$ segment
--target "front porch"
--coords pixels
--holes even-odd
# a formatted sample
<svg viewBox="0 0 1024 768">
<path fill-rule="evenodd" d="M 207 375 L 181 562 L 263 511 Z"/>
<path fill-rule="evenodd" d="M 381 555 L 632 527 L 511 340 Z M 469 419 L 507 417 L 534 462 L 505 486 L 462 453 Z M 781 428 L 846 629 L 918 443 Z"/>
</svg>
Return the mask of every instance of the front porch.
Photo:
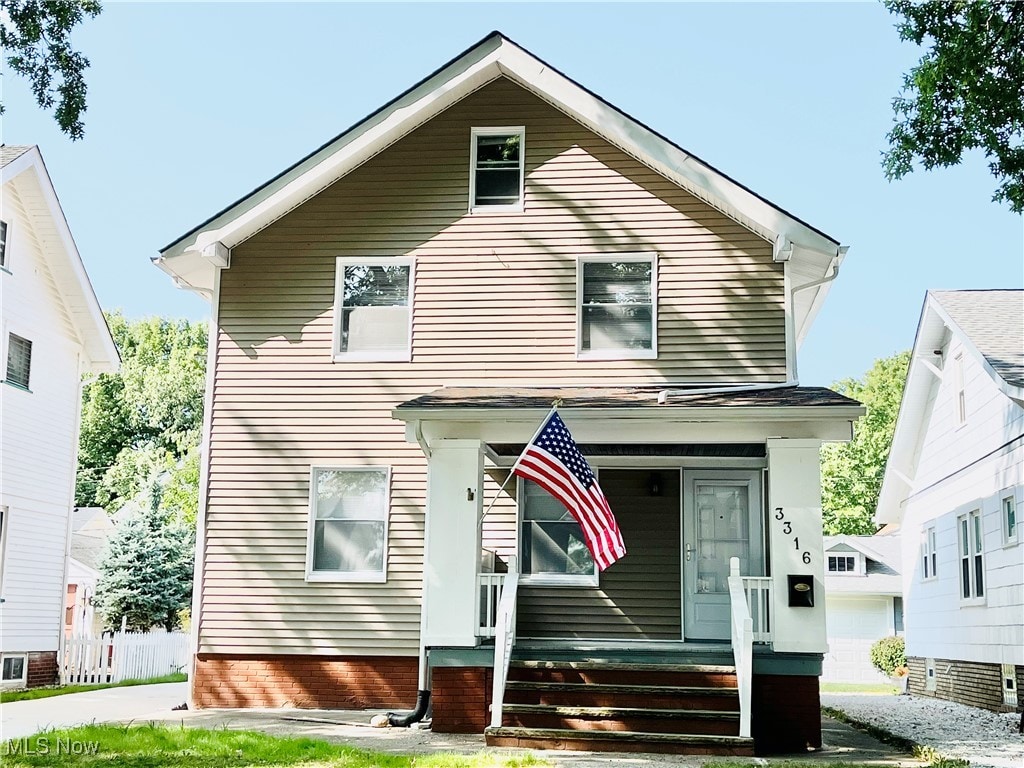
<svg viewBox="0 0 1024 768">
<path fill-rule="evenodd" d="M 405 404 L 394 411 L 429 459 L 420 687 L 434 685 L 434 729 L 477 730 L 484 724 L 493 743 L 575 748 L 655 751 L 749 753 L 759 732 L 758 750 L 775 749 L 771 732 L 784 726 L 789 746 L 821 743 L 817 717 L 817 682 L 825 641 L 818 449 L 824 440 L 846 440 L 861 407 L 824 389 L 812 398 L 799 389 L 730 397 L 700 393 L 659 406 L 654 396 L 618 401 L 603 389 L 593 398 L 546 392 L 526 401 L 444 390 Z M 595 471 L 624 536 L 627 556 L 600 574 L 593 568 L 576 523 L 527 481 L 509 477 L 510 467 L 543 418 L 552 394 L 568 401 L 560 412 Z M 641 706 L 647 697 L 659 706 Z"/>
</svg>

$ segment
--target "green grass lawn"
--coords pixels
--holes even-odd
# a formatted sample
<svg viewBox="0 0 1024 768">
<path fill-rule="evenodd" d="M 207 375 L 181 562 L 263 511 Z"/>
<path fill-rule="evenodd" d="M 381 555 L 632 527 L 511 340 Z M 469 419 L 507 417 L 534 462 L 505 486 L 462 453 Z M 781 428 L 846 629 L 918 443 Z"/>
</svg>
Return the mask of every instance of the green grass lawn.
<svg viewBox="0 0 1024 768">
<path fill-rule="evenodd" d="M 0 746 L 0 763 L 6 766 L 74 766 L 82 768 L 245 768 L 250 766 L 264 768 L 300 765 L 306 768 L 519 768 L 551 765 L 527 753 L 513 756 L 501 752 L 458 755 L 441 753 L 430 755 L 384 754 L 308 738 L 284 738 L 246 731 L 192 729 L 178 726 L 145 725 L 134 726 L 96 725 L 43 733 L 21 740 L 9 741 Z"/>
<path fill-rule="evenodd" d="M 19 691 L 8 691 L 0 693 L 0 703 L 39 699 L 68 694 L 99 690 L 108 688 L 178 682 L 183 682 L 187 680 L 187 675 L 183 673 L 178 673 L 156 678 L 136 680 L 127 680 L 114 684 L 71 685 L 61 687 L 41 688 Z"/>
<path fill-rule="evenodd" d="M 820 685 L 820 691 L 824 693 L 857 693 L 890 694 L 894 695 L 898 693 L 898 689 L 892 685 L 884 683 L 832 683 L 822 682 Z"/>
</svg>

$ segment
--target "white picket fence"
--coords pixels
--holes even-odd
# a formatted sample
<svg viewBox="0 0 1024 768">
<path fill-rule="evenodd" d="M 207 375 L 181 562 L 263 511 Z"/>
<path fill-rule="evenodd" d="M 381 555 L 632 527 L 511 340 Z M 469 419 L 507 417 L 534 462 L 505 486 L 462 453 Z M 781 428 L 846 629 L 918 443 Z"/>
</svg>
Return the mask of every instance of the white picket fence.
<svg viewBox="0 0 1024 768">
<path fill-rule="evenodd" d="M 61 674 L 61 684 L 117 683 L 132 679 L 148 679 L 182 671 L 187 667 L 189 650 L 188 634 L 181 632 L 115 632 L 96 637 L 75 636 L 67 638 Z"/>
</svg>

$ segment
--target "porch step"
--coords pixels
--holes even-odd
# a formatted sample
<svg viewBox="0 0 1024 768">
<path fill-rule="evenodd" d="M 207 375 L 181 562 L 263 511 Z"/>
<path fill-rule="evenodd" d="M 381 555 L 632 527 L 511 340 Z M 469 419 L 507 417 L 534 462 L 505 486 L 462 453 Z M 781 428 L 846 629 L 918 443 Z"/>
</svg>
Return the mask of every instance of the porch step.
<svg viewBox="0 0 1024 768">
<path fill-rule="evenodd" d="M 566 683 L 613 684 L 688 687 L 735 687 L 735 668 L 731 666 L 696 664 L 658 664 L 612 663 L 601 661 L 565 661 L 515 660 L 510 663 L 509 680 Z"/>
<path fill-rule="evenodd" d="M 651 752 L 681 754 L 747 756 L 754 756 L 754 743 L 752 739 L 733 736 L 681 734 L 634 731 L 621 731 L 601 730 L 583 731 L 561 728 L 531 728 L 502 726 L 498 728 L 490 727 L 485 730 L 485 740 L 488 746 L 521 747 L 540 749 L 627 752 Z"/>
<path fill-rule="evenodd" d="M 510 680 L 506 684 L 505 701 L 509 703 L 607 707 L 658 707 L 735 712 L 739 709 L 738 688 L 723 686 L 712 687 L 621 684 L 598 684 L 578 682 L 553 682 Z"/>
<path fill-rule="evenodd" d="M 504 725 L 533 728 L 636 732 L 736 736 L 740 713 L 708 710 L 610 706 L 574 706 L 535 704 L 504 704 Z"/>
</svg>

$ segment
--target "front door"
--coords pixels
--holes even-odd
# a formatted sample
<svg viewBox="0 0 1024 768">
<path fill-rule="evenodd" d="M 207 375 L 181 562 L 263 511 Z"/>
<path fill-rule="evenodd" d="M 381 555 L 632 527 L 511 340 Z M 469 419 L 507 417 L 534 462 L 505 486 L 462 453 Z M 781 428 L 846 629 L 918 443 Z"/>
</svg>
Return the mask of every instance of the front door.
<svg viewBox="0 0 1024 768">
<path fill-rule="evenodd" d="M 741 575 L 761 575 L 763 571 L 762 508 L 760 482 L 760 472 L 744 470 L 686 470 L 684 476 L 683 513 L 683 594 L 684 638 L 698 640 L 727 640 L 730 636 L 730 603 L 728 585 L 730 557 L 739 557 Z"/>
</svg>

